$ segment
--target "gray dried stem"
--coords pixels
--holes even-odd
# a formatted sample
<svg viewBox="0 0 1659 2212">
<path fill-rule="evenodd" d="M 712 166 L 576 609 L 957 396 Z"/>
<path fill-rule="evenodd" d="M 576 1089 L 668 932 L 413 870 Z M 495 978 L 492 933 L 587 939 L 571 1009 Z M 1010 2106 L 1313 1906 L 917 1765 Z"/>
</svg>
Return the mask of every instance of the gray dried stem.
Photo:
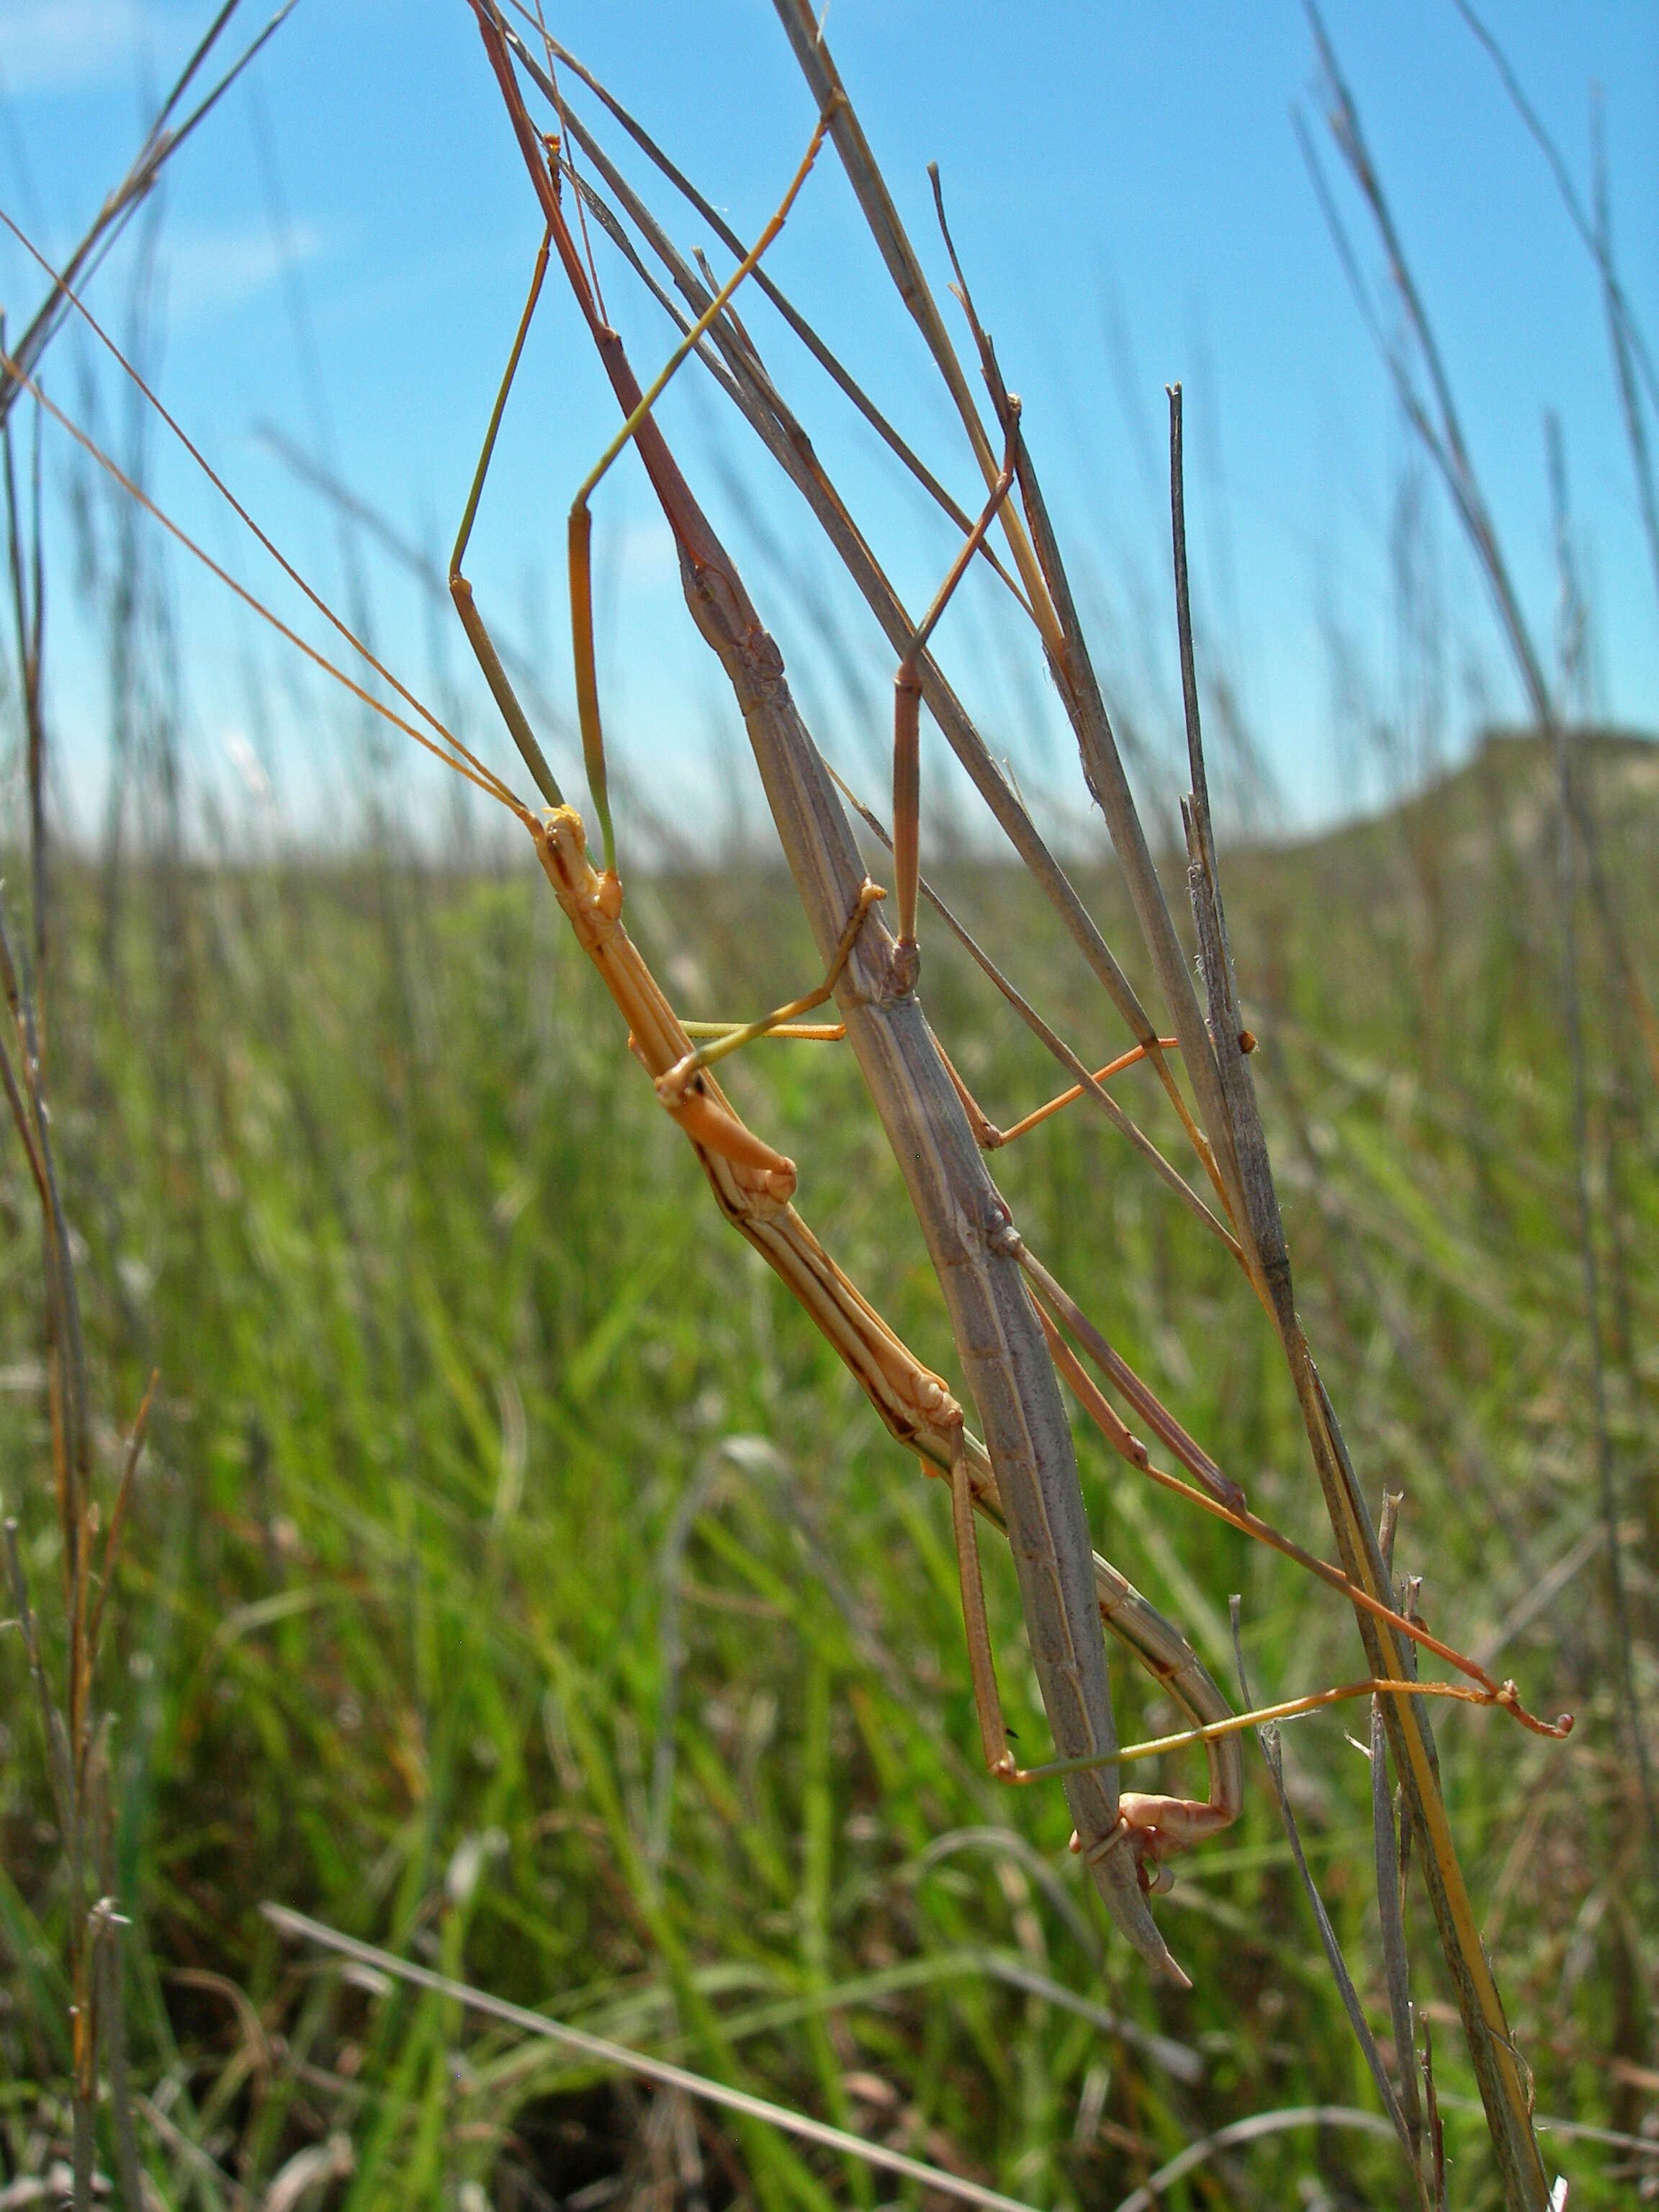
<svg viewBox="0 0 1659 2212">
<path fill-rule="evenodd" d="M 155 117 L 128 171 L 108 194 L 60 272 L 61 280 L 45 298 L 12 353 L 9 365 L 0 368 L 0 421 L 3 421 L 70 308 L 70 293 L 90 279 L 139 207 L 148 199 L 170 157 L 184 144 L 274 33 L 297 2 L 288 0 L 181 123 L 173 124 L 173 116 L 201 70 L 241 0 L 224 0 Z"/>
<path fill-rule="evenodd" d="M 1196 773 L 1191 808 L 1196 833 L 1199 925 L 1209 939 L 1206 981 L 1212 1019 L 1205 1024 L 1121 759 L 1025 437 L 1018 435 L 1018 483 L 1038 574 L 1030 574 L 1014 521 L 1006 512 L 1007 534 L 1031 603 L 1049 665 L 1076 735 L 1086 781 L 1106 817 L 1200 1112 L 1199 1155 L 1220 1187 L 1251 1274 L 1280 1338 L 1346 1575 L 1380 1604 L 1390 1601 L 1391 1588 L 1340 1428 L 1299 1323 L 1261 1121 L 1243 1056 L 1203 779 Z M 1482 1946 L 1441 1797 L 1433 1742 L 1418 1699 L 1390 1698 L 1384 1723 L 1413 1818 L 1428 1842 L 1424 1875 L 1472 2055 L 1506 2197 L 1517 2208 L 1547 2202 L 1546 2176 L 1530 2122 L 1528 2086 Z M 992 466 L 993 443 L 978 422 L 943 325 L 820 33 L 802 0 L 775 0 L 822 114 L 836 106 L 831 135 L 883 257 L 957 404 L 982 471 Z M 1411 1680 L 1402 1639 L 1355 1607 L 1368 1662 L 1377 1677 Z M 1006 435 L 1012 427 L 1006 388 L 990 342 L 980 327 L 952 257 L 995 416 Z M 1239 1064 L 1224 1084 L 1219 1060 L 1226 1054 Z"/>
</svg>

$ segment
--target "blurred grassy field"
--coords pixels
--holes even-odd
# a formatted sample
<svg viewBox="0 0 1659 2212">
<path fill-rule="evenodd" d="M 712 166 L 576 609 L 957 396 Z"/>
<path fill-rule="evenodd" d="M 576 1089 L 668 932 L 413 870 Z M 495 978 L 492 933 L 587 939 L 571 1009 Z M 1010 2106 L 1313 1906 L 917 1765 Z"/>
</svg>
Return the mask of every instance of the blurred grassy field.
<svg viewBox="0 0 1659 2212">
<path fill-rule="evenodd" d="M 116 1711 L 117 1850 L 145 2155 L 169 2204 L 872 2203 L 864 2171 L 576 2066 L 446 2002 L 332 1968 L 280 1943 L 258 1913 L 272 1899 L 593 2031 L 674 2056 L 1046 2204 L 1112 2205 L 1188 2141 L 1244 2114 L 1320 2103 L 1375 2109 L 1252 1744 L 1243 1819 L 1158 1908 L 1192 1996 L 1155 1990 L 1107 1929 L 1066 1847 L 1057 1790 L 1009 1796 L 982 1777 L 954 1590 L 948 1500 L 879 1430 L 852 1381 L 708 1201 L 528 856 L 501 872 L 442 873 L 389 853 L 332 866 L 63 864 L 48 1050 L 96 1399 L 128 1422 L 153 1363 L 162 1389 L 112 1609 L 100 1698 Z M 1288 850 L 1223 854 L 1301 1304 L 1369 1497 L 1407 1493 L 1397 1559 L 1438 1631 L 1518 1680 L 1540 1710 L 1574 1707 L 1565 1746 L 1466 1709 L 1441 1709 L 1448 1803 L 1540 2112 L 1629 2134 L 1657 2129 L 1651 1860 L 1615 1708 L 1577 1239 L 1548 766 L 1528 740 L 1496 741 L 1450 787 L 1365 828 Z M 1291 1535 L 1330 1542 L 1281 1361 L 1243 1284 L 1098 1120 L 1076 1109 L 997 1158 L 1021 1231 L 1220 1462 Z M 1652 1073 L 1588 907 L 1591 1159 L 1613 1436 L 1649 1722 L 1655 1688 L 1659 1201 Z M 1243 1595 L 1244 1645 L 1260 1694 L 1286 1697 L 1363 1671 L 1342 1606 L 1284 1563 L 1138 1485 L 1079 1431 L 1090 1512 L 1102 1548 L 1231 1681 L 1230 1593 Z M 831 1250 L 922 1356 L 955 1375 L 941 1301 L 851 1060 L 831 1046 L 757 1048 L 730 1085 L 753 1126 L 799 1160 L 799 1206 Z M 64 2131 L 59 1844 L 17 1638 L 0 1637 L 0 2177 L 40 2172 Z M 800 987 L 813 965 L 788 885 L 757 872 L 633 882 L 628 912 L 688 1015 L 738 1014 Z M 49 1627 L 61 1610 L 40 1367 L 38 1218 L 14 1146 L 0 1164 L 1 1484 Z M 1323 1893 L 1379 2033 L 1389 2021 L 1372 1927 L 1369 1771 L 1359 1706 L 1296 1724 L 1285 1739 L 1293 1797 Z M 1342 2129 L 1300 2127 L 1223 2154 L 1164 2200 L 1173 2204 L 1399 2202 L 1392 2145 Z M 926 933 L 922 994 L 932 1019 L 994 1119 L 1008 1122 L 1054 1089 L 1053 1070 L 944 938 Z M 1024 878 L 987 866 L 940 872 L 1077 1048 L 1106 1057 L 1116 1042 Z M 1602 862 L 1641 973 L 1659 975 L 1653 750 L 1588 746 Z M 1410 1904 L 1455 2202 L 1497 2202 L 1431 1929 Z M 1045 1745 L 1007 1559 L 987 1552 L 1004 1697 L 1023 1756 Z M 1579 2206 L 1633 2201 L 1647 2161 L 1626 2149 L 1545 2138 Z M 1174 1724 L 1143 1678 L 1115 1665 L 1125 1735 Z M 1123 954 L 1131 937 L 1113 880 L 1080 885 Z M 1161 1130 L 1154 1085 L 1123 1079 L 1134 1111 Z"/>
</svg>

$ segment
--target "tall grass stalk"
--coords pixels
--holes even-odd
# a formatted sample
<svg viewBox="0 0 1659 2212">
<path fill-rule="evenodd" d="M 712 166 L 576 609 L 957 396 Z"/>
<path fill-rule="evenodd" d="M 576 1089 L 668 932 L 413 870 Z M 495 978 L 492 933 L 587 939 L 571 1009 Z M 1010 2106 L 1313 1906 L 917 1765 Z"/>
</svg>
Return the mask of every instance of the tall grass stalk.
<svg viewBox="0 0 1659 2212">
<path fill-rule="evenodd" d="M 0 1036 L 0 1079 L 38 1200 L 50 1455 L 62 1573 L 62 1674 L 55 1680 L 48 1626 L 33 1604 L 15 1516 L 3 1522 L 8 1581 L 41 1731 L 63 1861 L 72 2136 L 71 2191 L 76 2212 L 91 2212 L 100 2087 L 106 2084 L 115 2160 L 127 2203 L 143 2203 L 126 2060 L 120 1899 L 113 1858 L 109 1739 L 113 1717 L 97 1711 L 97 1670 L 109 1592 L 155 1384 L 152 1375 L 121 1461 L 105 1535 L 94 1480 L 94 1412 L 75 1249 L 53 1135 L 46 1064 L 49 945 L 46 793 L 48 772 L 45 696 L 45 592 L 40 530 L 38 422 L 30 512 L 20 516 L 9 417 L 0 416 L 7 501 L 9 562 L 24 730 L 30 895 L 27 962 L 16 959 L 3 912 L 0 910 L 0 985 L 9 1018 L 9 1036 Z"/>
<path fill-rule="evenodd" d="M 1589 1191 L 1586 1056 L 1577 920 L 1578 854 L 1582 850 L 1608 954 L 1639 1034 L 1652 1046 L 1659 1036 L 1648 994 L 1629 951 L 1626 927 L 1600 860 L 1595 822 L 1575 787 L 1570 722 L 1579 646 L 1571 640 L 1579 622 L 1570 568 L 1565 568 L 1566 638 L 1562 692 L 1552 690 L 1467 442 L 1446 368 L 1366 142 L 1357 108 L 1314 2 L 1304 0 L 1329 94 L 1331 133 L 1377 230 L 1391 282 L 1405 308 L 1407 340 L 1382 347 L 1403 413 L 1443 478 L 1489 588 L 1536 728 L 1548 743 L 1555 767 L 1559 823 L 1555 848 L 1559 907 L 1562 1023 L 1571 1083 L 1575 1205 L 1589 1371 L 1590 1408 L 1606 1540 L 1612 1631 L 1604 1660 L 1620 1681 L 1625 1733 L 1646 1833 L 1648 1882 L 1659 1900 L 1659 1808 L 1642 1698 L 1638 1693 L 1620 1528 L 1620 1509 L 1607 1403 L 1601 1273 Z M 1634 337 L 1616 281 L 1604 225 L 1595 239 L 1620 360 Z M 1567 561 L 1565 475 L 1558 429 L 1547 439 L 1559 558 Z M 1328 193 L 1321 196 L 1350 275 L 1358 273 Z M 1640 478 L 1645 452 L 1638 434 L 1633 450 Z M 1420 392 L 1413 362 L 1427 379 L 1427 394 Z"/>
</svg>

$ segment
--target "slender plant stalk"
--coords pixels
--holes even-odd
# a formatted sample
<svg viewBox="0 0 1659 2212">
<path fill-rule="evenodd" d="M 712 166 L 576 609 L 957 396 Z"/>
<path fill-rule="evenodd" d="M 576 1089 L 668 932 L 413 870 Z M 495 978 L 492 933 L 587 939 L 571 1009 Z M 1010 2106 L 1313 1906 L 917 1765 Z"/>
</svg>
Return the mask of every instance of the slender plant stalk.
<svg viewBox="0 0 1659 2212">
<path fill-rule="evenodd" d="M 1525 93 L 1504 47 L 1468 0 L 1454 0 L 1454 4 L 1488 56 L 1522 122 L 1540 149 L 1576 233 L 1595 264 L 1601 283 L 1618 389 L 1640 514 L 1656 586 L 1659 590 L 1659 491 L 1656 486 L 1644 404 L 1659 408 L 1659 380 L 1645 337 L 1620 275 L 1613 246 L 1605 152 L 1603 105 L 1599 86 L 1591 94 L 1592 184 L 1590 210 L 1585 208 L 1560 149 Z"/>
<path fill-rule="evenodd" d="M 7 366 L 0 369 L 0 421 L 4 419 L 59 326 L 68 307 L 68 290 L 88 280 L 156 185 L 168 160 L 189 138 L 272 36 L 297 2 L 288 0 L 180 124 L 171 119 L 241 1 L 224 0 L 154 118 L 135 159 L 120 182 L 111 190 L 63 270 L 63 284 L 50 292 L 24 331 Z"/>
<path fill-rule="evenodd" d="M 26 1579 L 15 1519 L 4 1524 L 8 1573 L 40 1713 L 66 1869 L 68 1976 L 71 1999 L 71 2196 L 76 2212 L 92 2212 L 101 2070 L 110 2087 L 110 2116 L 126 2200 L 142 2203 L 122 2019 L 118 1914 L 110 1867 L 107 1729 L 94 1715 L 94 1669 L 109 1588 L 154 1389 L 146 1394 L 124 1466 L 94 1593 L 93 1553 L 100 1520 L 93 1487 L 91 1400 L 75 1253 L 59 1183 L 46 1062 L 49 965 L 47 811 L 48 764 L 44 676 L 46 596 L 37 411 L 27 536 L 17 489 L 9 401 L 33 381 L 0 349 L 0 443 L 3 444 L 8 561 L 26 740 L 30 904 L 27 963 L 17 960 L 0 904 L 0 989 L 10 1019 L 0 1030 L 0 1077 L 40 1206 L 44 1324 L 53 1484 L 61 1541 L 65 1653 L 61 1695 L 51 1678 Z M 59 292 L 35 321 L 31 358 L 38 360 L 69 302 Z M 167 150 L 153 132 L 151 181 Z"/>
<path fill-rule="evenodd" d="M 1578 889 L 1575 823 L 1583 813 L 1576 798 L 1573 742 L 1565 711 L 1549 726 L 1557 786 L 1556 851 L 1562 947 L 1561 970 L 1562 1016 L 1571 1075 L 1575 1209 L 1589 1352 L 1595 1454 L 1613 1604 L 1613 1657 L 1645 1824 L 1650 1893 L 1659 1900 L 1659 1810 L 1635 1674 L 1632 1623 L 1620 1540 L 1619 1482 L 1607 1405 L 1601 1268 L 1590 1194 L 1587 1057 L 1582 1005 L 1577 921 Z M 1559 420 L 1552 415 L 1545 422 L 1558 564 L 1561 580 L 1562 684 L 1564 708 L 1576 685 L 1581 669 L 1583 622 L 1571 549 L 1565 459 Z"/>
</svg>

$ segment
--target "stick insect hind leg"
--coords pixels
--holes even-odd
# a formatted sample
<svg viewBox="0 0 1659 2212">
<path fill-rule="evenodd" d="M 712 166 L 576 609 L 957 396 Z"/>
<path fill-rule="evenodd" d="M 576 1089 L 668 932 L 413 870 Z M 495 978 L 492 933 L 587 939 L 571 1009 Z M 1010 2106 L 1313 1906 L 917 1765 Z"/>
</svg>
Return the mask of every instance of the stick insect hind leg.
<svg viewBox="0 0 1659 2212">
<path fill-rule="evenodd" d="M 1194 1729 L 1156 1744 L 1122 1747 L 1114 1756 L 1116 1764 L 1200 1742 L 1207 1761 L 1209 1795 L 1205 1800 L 1123 1791 L 1116 1823 L 1085 1855 L 1091 1863 L 1121 1849 L 1128 1850 L 1142 1890 L 1156 1894 L 1173 1886 L 1165 1861 L 1225 1830 L 1237 1817 L 1243 1803 L 1243 1761 L 1233 1710 L 1182 1632 L 1097 1552 L 1091 1556 L 1096 1600 L 1103 1624 L 1192 1719 Z M 974 1516 L 977 1513 L 1006 1533 L 993 1472 L 981 1448 L 957 1419 L 948 1437 L 953 1523 L 969 1665 L 985 1760 L 994 1779 L 1020 1785 L 1068 1771 L 1071 1761 L 1021 1770 L 1009 1753 L 987 1619 Z"/>
<path fill-rule="evenodd" d="M 1128 1850 L 1142 1889 L 1152 1894 L 1169 1890 L 1174 1880 L 1164 1862 L 1222 1832 L 1236 1820 L 1242 1807 L 1243 1773 L 1237 1739 L 1230 1734 L 1203 1738 L 1202 1729 L 1233 1722 L 1232 1711 L 1183 1637 L 1109 1563 L 1094 1554 L 1096 1594 L 1103 1622 L 1193 1717 L 1208 1757 L 1210 1796 L 1204 1800 L 1123 1791 L 1115 1825 L 1085 1853 L 1091 1863 L 1117 1850 Z M 1063 1760 L 1022 1770 L 1010 1753 L 989 1632 L 975 1515 L 988 1509 L 976 1489 L 965 1430 L 959 1419 L 952 1432 L 950 1475 L 953 1528 L 965 1635 L 975 1708 L 988 1771 L 996 1781 L 1018 1785 L 1071 1771 L 1073 1763 Z M 1142 1747 L 1127 1747 L 1113 1754 L 1115 1764 L 1138 1754 Z M 1074 1832 L 1071 1847 L 1083 1849 Z"/>
<path fill-rule="evenodd" d="M 893 961 L 896 984 L 901 990 L 914 988 L 920 965 L 916 918 L 920 871 L 920 711 L 923 689 L 920 664 L 927 643 L 1011 489 L 1014 474 L 1021 403 L 1010 394 L 1010 421 L 1004 463 L 981 514 L 963 542 L 941 586 L 916 630 L 895 678 L 892 854 L 894 861 L 898 927 Z"/>
</svg>

